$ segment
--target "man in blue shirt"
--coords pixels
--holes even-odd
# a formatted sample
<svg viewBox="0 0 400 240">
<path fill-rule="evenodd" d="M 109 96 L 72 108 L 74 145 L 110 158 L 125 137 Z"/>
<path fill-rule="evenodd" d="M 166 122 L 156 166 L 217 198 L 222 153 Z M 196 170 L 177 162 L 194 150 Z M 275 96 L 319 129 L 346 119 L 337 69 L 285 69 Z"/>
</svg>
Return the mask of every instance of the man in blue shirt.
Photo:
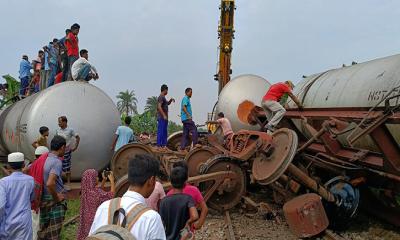
<svg viewBox="0 0 400 240">
<path fill-rule="evenodd" d="M 41 199 L 40 212 L 40 229 L 38 232 L 38 240 L 56 240 L 61 239 L 61 231 L 67 208 L 64 185 L 62 179 L 62 161 L 60 158 L 64 156 L 66 147 L 66 141 L 64 137 L 56 135 L 53 138 L 50 145 L 51 151 L 48 156 L 43 167 L 43 182 L 44 186 Z"/>
<path fill-rule="evenodd" d="M 47 49 L 49 58 L 48 59 L 50 71 L 50 73 L 49 77 L 47 81 L 47 87 L 54 85 L 55 76 L 56 76 L 58 68 L 59 46 L 58 48 L 58 39 L 53 39 L 53 41 L 49 44 Z"/>
<path fill-rule="evenodd" d="M 183 126 L 183 134 L 181 142 L 181 150 L 183 151 L 188 144 L 189 142 L 189 133 L 191 134 L 192 138 L 193 145 L 196 145 L 198 142 L 198 137 L 197 128 L 193 120 L 192 119 L 192 109 L 190 99 L 192 96 L 192 89 L 190 88 L 186 88 L 184 98 L 182 99 L 181 106 L 181 118 Z"/>
<path fill-rule="evenodd" d="M 125 125 L 123 126 L 119 126 L 116 131 L 115 134 L 114 140 L 111 149 L 114 150 L 115 152 L 117 151 L 122 147 L 132 141 L 134 141 L 134 136 L 133 131 L 129 126 L 131 122 L 131 118 L 132 117 L 128 116 L 124 118 Z"/>
<path fill-rule="evenodd" d="M 21 79 L 20 94 L 21 96 L 25 96 L 27 89 L 29 85 L 30 76 L 31 76 L 30 70 L 32 69 L 32 66 L 28 59 L 28 57 L 27 55 L 23 55 L 22 58 L 22 60 L 20 64 L 19 75 L 20 81 Z"/>
<path fill-rule="evenodd" d="M 24 166 L 24 153 L 16 152 L 8 155 L 8 163 L 12 170 L 11 175 L 0 179 L 0 239 L 4 240 L 27 239 L 32 239 L 32 226 L 31 203 L 34 198 L 34 181 L 32 177 L 21 172 Z"/>
</svg>

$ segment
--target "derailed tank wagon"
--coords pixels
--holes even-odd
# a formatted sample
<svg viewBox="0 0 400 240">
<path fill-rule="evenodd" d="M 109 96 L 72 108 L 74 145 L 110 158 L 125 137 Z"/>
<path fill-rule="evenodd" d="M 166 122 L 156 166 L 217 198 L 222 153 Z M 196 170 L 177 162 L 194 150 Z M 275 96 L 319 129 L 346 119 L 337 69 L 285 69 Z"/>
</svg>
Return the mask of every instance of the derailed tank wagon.
<svg viewBox="0 0 400 240">
<path fill-rule="evenodd" d="M 400 55 L 393 56 L 324 72 L 307 77 L 295 87 L 294 92 L 305 106 L 305 110 L 288 109 L 280 129 L 271 136 L 261 131 L 267 122 L 265 117 L 267 113 L 259 107 L 261 99 L 270 85 L 265 79 L 252 75 L 244 75 L 230 81 L 220 93 L 216 111 L 222 111 L 231 120 L 235 135 L 229 143 L 222 142 L 218 134 L 209 134 L 206 146 L 192 149 L 187 155 L 177 156 L 175 152 L 155 154 L 161 161 L 167 175 L 173 162 L 185 160 L 189 168 L 190 181 L 198 185 L 205 191 L 209 205 L 217 210 L 226 210 L 239 203 L 249 181 L 270 187 L 273 191 L 274 200 L 287 201 L 296 194 L 312 191 L 321 196 L 332 227 L 341 228 L 345 227 L 362 206 L 372 204 L 377 207 L 366 209 L 395 225 L 400 225 L 399 202 L 395 199 L 399 197 L 400 165 L 399 132 L 400 114 Z M 289 101 L 289 106 L 295 106 Z"/>
</svg>

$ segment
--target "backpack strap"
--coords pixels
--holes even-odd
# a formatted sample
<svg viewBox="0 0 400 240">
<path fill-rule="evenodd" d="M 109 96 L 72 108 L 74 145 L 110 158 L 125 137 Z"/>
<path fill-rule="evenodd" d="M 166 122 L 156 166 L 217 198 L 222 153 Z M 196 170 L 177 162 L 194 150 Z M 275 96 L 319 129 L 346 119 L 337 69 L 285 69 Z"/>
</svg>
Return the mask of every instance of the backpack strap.
<svg viewBox="0 0 400 240">
<path fill-rule="evenodd" d="M 120 208 L 121 198 L 115 198 L 110 201 L 110 203 L 108 213 L 108 225 L 112 225 L 114 221 L 114 215 L 117 210 L 118 212 Z"/>
<path fill-rule="evenodd" d="M 140 204 L 136 204 L 128 213 L 126 217 L 127 221 L 127 229 L 130 230 L 140 217 L 143 214 L 149 210 L 151 210 L 150 208 L 143 204 L 139 203 Z"/>
</svg>

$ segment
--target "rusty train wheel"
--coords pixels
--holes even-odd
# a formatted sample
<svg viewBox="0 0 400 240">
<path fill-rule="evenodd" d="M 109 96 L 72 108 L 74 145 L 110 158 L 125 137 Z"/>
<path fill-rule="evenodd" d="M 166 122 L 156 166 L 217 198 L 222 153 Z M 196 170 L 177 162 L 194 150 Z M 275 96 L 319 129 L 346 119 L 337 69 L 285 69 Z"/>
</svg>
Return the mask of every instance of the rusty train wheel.
<svg viewBox="0 0 400 240">
<path fill-rule="evenodd" d="M 296 133 L 289 129 L 283 128 L 276 131 L 272 134 L 272 138 L 273 152 L 269 155 L 262 153 L 254 159 L 252 167 L 252 171 L 253 177 L 257 180 L 259 184 L 267 185 L 276 181 L 286 170 L 289 165 L 292 161 L 296 153 L 297 148 L 298 144 L 298 138 Z"/>
<path fill-rule="evenodd" d="M 188 166 L 188 171 L 189 177 L 196 176 L 200 174 L 200 168 L 202 164 L 206 163 L 208 159 L 218 154 L 218 152 L 215 148 L 209 147 L 203 147 L 199 148 L 195 148 L 193 149 L 186 155 L 185 160 Z"/>
<path fill-rule="evenodd" d="M 183 133 L 182 131 L 177 131 L 179 132 L 175 132 L 170 135 L 167 140 L 167 145 L 168 149 L 172 150 L 173 151 L 178 151 L 179 147 L 180 149 L 181 140 Z"/>
<path fill-rule="evenodd" d="M 123 176 L 116 182 L 116 191 L 114 196 L 117 197 L 122 197 L 122 196 L 129 188 L 128 176 L 127 174 Z"/>
<path fill-rule="evenodd" d="M 127 174 L 129 160 L 133 158 L 135 155 L 140 154 L 148 154 L 153 155 L 153 153 L 150 147 L 149 146 L 138 143 L 132 143 L 124 146 L 117 151 L 114 155 L 111 162 L 111 168 L 113 172 L 116 179 L 120 179 L 122 177 Z"/>
<path fill-rule="evenodd" d="M 226 187 L 216 190 L 208 200 L 207 205 L 214 209 L 214 210 L 221 211 L 230 209 L 236 206 L 241 200 L 242 196 L 246 190 L 246 176 L 244 172 L 237 161 L 226 156 L 221 155 L 217 155 L 208 160 L 201 168 L 201 174 L 204 174 L 228 170 L 236 172 L 238 177 L 237 179 L 225 179 L 229 182 Z M 200 186 L 202 189 L 206 189 L 212 184 L 206 182 Z"/>
</svg>

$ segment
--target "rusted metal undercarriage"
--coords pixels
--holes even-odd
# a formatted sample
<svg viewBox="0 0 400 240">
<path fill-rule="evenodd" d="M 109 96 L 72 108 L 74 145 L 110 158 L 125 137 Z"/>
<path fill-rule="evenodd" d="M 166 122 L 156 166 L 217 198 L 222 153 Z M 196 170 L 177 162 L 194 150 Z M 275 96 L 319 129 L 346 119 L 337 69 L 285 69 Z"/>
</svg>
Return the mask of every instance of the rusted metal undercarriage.
<svg viewBox="0 0 400 240">
<path fill-rule="evenodd" d="M 112 161 L 112 169 L 119 180 L 117 188 L 119 195 L 126 190 L 128 185 L 126 176 L 128 159 L 139 153 L 149 153 L 160 160 L 165 177 L 169 176 L 173 162 L 186 161 L 189 168 L 189 182 L 199 187 L 203 192 L 210 207 L 219 210 L 227 210 L 238 204 L 245 193 L 247 183 L 256 183 L 267 186 L 273 190 L 273 197 L 275 201 L 283 204 L 299 194 L 310 192 L 318 193 L 322 197 L 326 211 L 329 217 L 331 227 L 341 228 L 346 227 L 361 205 L 378 206 L 367 210 L 400 227 L 400 208 L 395 198 L 400 191 L 400 148 L 387 129 L 387 124 L 400 123 L 400 115 L 395 108 L 370 110 L 362 109 L 309 109 L 302 111 L 289 110 L 279 129 L 271 136 L 262 131 L 250 131 L 242 130 L 234 134 L 230 141 L 225 142 L 219 134 L 208 135 L 202 147 L 194 148 L 187 154 L 171 151 L 160 151 L 150 145 L 130 144 L 120 149 L 115 155 Z M 373 151 L 355 147 L 351 145 L 364 135 L 370 135 L 379 150 Z M 264 111 L 256 106 L 248 117 L 249 124 L 260 125 L 261 130 L 266 123 Z M 343 143 L 344 134 L 348 144 Z M 299 124 L 303 131 L 299 132 Z M 169 188 L 168 182 L 164 187 Z"/>
<path fill-rule="evenodd" d="M 280 126 L 295 130 L 299 138 L 299 147 L 294 162 L 302 171 L 303 173 L 316 180 L 318 184 L 323 185 L 338 198 L 345 201 L 349 212 L 357 210 L 359 202 L 369 212 L 395 225 L 400 226 L 400 208 L 399 204 L 400 186 L 400 146 L 389 130 L 388 126 L 400 123 L 400 105 L 391 106 L 387 103 L 385 108 L 365 109 L 360 108 L 324 109 L 307 109 L 303 111 L 288 110 Z M 260 130 L 266 125 L 265 114 L 261 108 L 255 107 L 248 117 L 249 122 L 260 125 Z M 374 150 L 361 146 L 357 146 L 358 141 L 363 138 L 370 138 L 375 146 Z M 344 213 L 335 211 L 331 216 L 339 215 Z M 335 223 L 335 219 L 331 222 Z"/>
</svg>

